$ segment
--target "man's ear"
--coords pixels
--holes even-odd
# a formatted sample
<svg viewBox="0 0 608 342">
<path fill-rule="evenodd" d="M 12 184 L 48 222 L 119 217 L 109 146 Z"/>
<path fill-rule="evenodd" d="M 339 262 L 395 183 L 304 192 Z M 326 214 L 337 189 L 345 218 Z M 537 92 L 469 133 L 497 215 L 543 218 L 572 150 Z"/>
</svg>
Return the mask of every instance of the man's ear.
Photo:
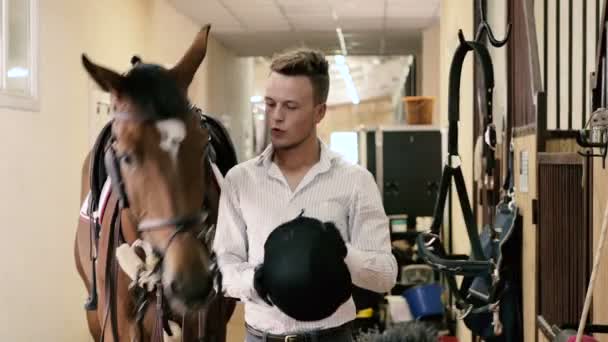
<svg viewBox="0 0 608 342">
<path fill-rule="evenodd" d="M 320 104 L 317 104 L 315 107 L 315 123 L 318 124 L 324 117 L 326 113 L 327 105 L 324 103 Z"/>
</svg>

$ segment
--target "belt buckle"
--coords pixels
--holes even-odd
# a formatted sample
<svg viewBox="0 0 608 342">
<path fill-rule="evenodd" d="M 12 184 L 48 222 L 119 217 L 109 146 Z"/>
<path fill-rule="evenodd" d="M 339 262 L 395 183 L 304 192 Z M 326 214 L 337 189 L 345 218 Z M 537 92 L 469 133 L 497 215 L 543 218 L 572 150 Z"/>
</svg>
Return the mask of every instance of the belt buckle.
<svg viewBox="0 0 608 342">
<path fill-rule="evenodd" d="M 294 342 L 298 340 L 298 336 L 296 335 L 286 335 L 284 339 L 285 342 L 292 342 L 292 341 Z"/>
</svg>

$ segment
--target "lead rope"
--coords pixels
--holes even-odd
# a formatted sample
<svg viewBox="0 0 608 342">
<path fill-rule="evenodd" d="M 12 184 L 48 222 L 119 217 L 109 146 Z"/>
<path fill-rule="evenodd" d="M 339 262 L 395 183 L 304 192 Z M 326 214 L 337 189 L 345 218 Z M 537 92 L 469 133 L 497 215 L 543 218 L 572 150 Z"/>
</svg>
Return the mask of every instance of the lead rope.
<svg viewBox="0 0 608 342">
<path fill-rule="evenodd" d="M 164 338 L 163 334 L 164 322 L 163 296 L 162 289 L 162 285 L 161 287 L 159 283 L 156 288 L 156 300 L 157 320 L 156 318 L 154 333 L 152 339 L 154 341 L 163 342 Z"/>
<path fill-rule="evenodd" d="M 197 340 L 200 342 L 202 342 L 204 339 L 204 323 L 205 325 L 203 311 L 201 310 L 199 310 L 198 315 L 198 333 Z"/>
</svg>

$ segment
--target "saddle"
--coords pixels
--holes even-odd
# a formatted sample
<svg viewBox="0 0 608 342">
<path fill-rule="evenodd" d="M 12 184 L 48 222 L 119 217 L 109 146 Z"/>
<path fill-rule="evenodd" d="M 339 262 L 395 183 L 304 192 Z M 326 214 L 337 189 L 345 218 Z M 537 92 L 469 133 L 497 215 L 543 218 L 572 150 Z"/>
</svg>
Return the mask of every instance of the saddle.
<svg viewBox="0 0 608 342">
<path fill-rule="evenodd" d="M 86 215 L 83 214 L 81 209 L 81 216 L 86 216 L 90 224 L 91 255 L 92 269 L 92 278 L 90 295 L 85 304 L 85 309 L 90 312 L 97 309 L 96 269 L 95 264 L 98 248 L 98 240 L 101 227 L 100 221 L 95 212 L 99 209 L 101 214 L 100 203 L 104 186 L 109 181 L 104 159 L 105 159 L 105 149 L 111 138 L 111 129 L 112 123 L 110 120 L 101 130 L 91 151 L 89 175 L 90 175 L 89 184 L 90 190 L 82 209 L 86 206 Z"/>
<path fill-rule="evenodd" d="M 485 45 L 478 42 L 461 39 L 459 45 L 454 54 L 449 75 L 449 105 L 448 158 L 444 168 L 430 232 L 421 233 L 417 238 L 418 253 L 425 262 L 444 275 L 446 281 L 455 298 L 455 305 L 466 325 L 474 334 L 481 337 L 486 341 L 522 341 L 520 268 L 521 262 L 521 218 L 512 196 L 513 185 L 512 178 L 512 156 L 509 164 L 509 171 L 504 187 L 506 194 L 496 207 L 495 221 L 490 225 L 486 225 L 480 234 L 469 201 L 458 152 L 459 91 L 462 66 L 467 53 L 473 51 L 481 64 L 485 83 L 486 135 L 485 144 L 494 144 L 492 130 L 492 95 L 494 84 L 493 66 L 490 55 Z M 448 191 L 453 178 L 464 218 L 471 249 L 471 256 L 461 257 L 447 254 L 441 242 L 441 228 Z M 455 275 L 464 276 L 460 289 L 457 285 Z M 493 162 L 493 156 L 488 156 L 489 162 Z"/>
</svg>

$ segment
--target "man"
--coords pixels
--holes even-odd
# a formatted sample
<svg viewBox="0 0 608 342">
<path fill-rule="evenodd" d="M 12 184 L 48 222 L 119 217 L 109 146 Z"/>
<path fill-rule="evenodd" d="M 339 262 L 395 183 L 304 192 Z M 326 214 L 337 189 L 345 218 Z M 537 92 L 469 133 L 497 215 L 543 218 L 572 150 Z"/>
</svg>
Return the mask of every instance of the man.
<svg viewBox="0 0 608 342">
<path fill-rule="evenodd" d="M 329 87 L 328 63 L 321 53 L 306 49 L 299 49 L 276 56 L 272 61 L 265 94 L 266 117 L 271 136 L 271 144 L 260 156 L 236 166 L 227 174 L 223 185 L 214 247 L 223 276 L 225 295 L 243 300 L 248 333 L 247 341 L 261 341 L 260 335 L 268 334 L 278 340 L 284 336 L 311 331 L 322 332 L 329 329 L 348 329 L 348 323 L 355 319 L 356 311 L 352 298 L 345 302 L 329 317 L 318 321 L 306 322 L 297 321 L 261 299 L 254 287 L 254 269 L 264 261 L 264 243 L 274 228 L 296 217 L 304 210 L 306 216 L 335 223 L 347 246 L 346 262 L 354 285 L 381 293 L 390 291 L 396 282 L 397 264 L 391 252 L 388 221 L 384 211 L 379 192 L 371 173 L 357 165 L 350 165 L 335 154 L 317 137 L 316 126 L 324 118 Z M 353 340 L 345 334 L 343 341 Z"/>
</svg>

